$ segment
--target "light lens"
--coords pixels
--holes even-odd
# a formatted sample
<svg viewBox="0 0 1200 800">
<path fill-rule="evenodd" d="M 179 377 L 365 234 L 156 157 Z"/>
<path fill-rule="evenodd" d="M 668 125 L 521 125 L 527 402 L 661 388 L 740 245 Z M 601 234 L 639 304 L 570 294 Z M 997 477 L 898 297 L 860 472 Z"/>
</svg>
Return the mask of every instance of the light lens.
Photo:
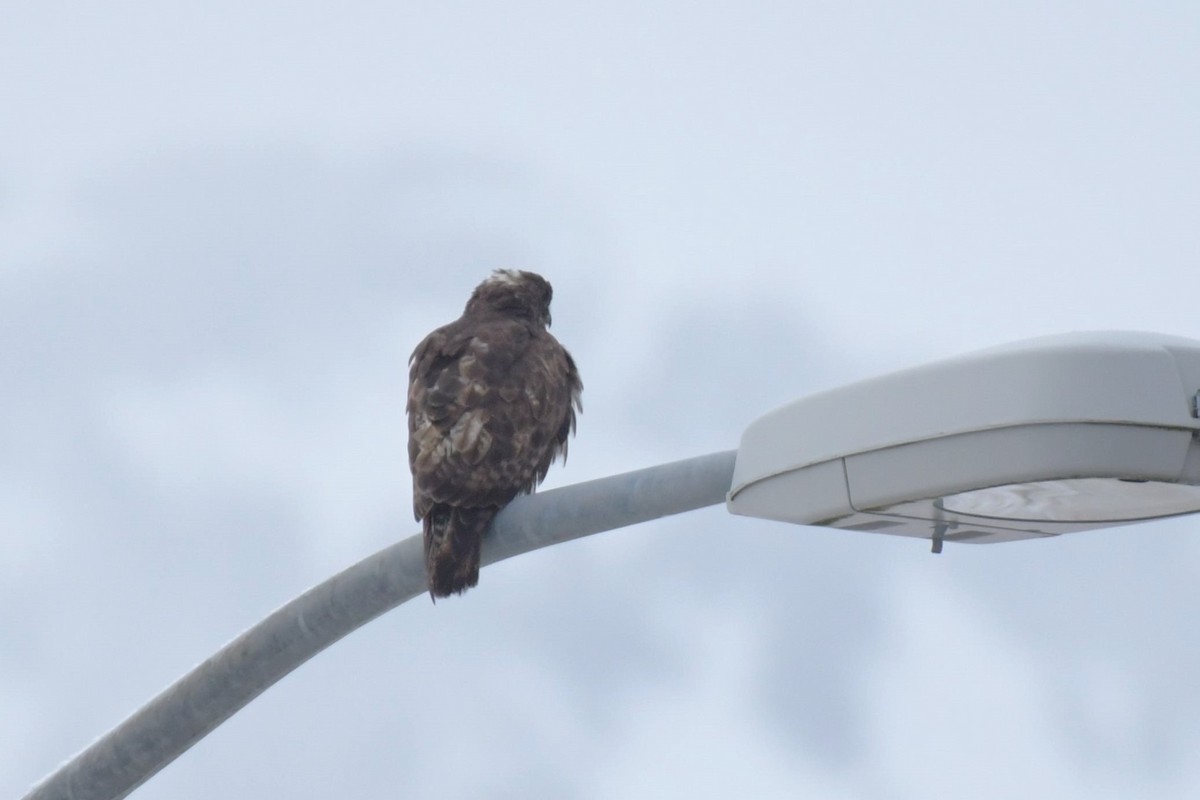
<svg viewBox="0 0 1200 800">
<path fill-rule="evenodd" d="M 1062 522 L 1111 522 L 1150 519 L 1200 511 L 1200 487 L 1151 481 L 1131 481 L 1103 478 L 1085 478 L 1014 484 L 971 491 L 945 497 L 938 503 L 947 511 L 959 514 L 997 519 Z"/>
</svg>

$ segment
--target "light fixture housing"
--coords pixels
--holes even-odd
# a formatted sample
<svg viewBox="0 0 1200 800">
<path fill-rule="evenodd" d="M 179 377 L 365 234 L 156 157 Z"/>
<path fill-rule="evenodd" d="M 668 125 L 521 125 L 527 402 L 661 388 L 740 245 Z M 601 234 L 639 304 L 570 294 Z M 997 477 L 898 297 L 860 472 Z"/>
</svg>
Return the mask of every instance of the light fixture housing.
<svg viewBox="0 0 1200 800">
<path fill-rule="evenodd" d="M 993 348 L 852 384 L 788 404 L 757 419 L 743 433 L 726 507 L 733 513 L 788 522 L 926 538 L 940 551 L 942 541 L 988 543 L 1049 536 L 1200 511 L 1200 341 L 1149 333 L 1093 332 L 1044 337 Z"/>
</svg>

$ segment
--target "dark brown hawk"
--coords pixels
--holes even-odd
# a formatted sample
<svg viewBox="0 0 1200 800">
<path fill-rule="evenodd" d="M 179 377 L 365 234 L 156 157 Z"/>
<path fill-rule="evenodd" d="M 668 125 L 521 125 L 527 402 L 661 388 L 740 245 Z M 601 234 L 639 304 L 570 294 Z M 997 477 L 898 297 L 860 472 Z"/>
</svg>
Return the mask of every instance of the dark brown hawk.
<svg viewBox="0 0 1200 800">
<path fill-rule="evenodd" d="M 549 332 L 552 286 L 539 274 L 499 269 L 474 290 L 460 319 L 431 332 L 416 348 L 410 360 L 410 381 L 407 406 L 409 429 L 408 453 L 413 476 L 415 517 L 423 522 L 425 561 L 430 593 L 434 599 L 463 591 L 477 584 L 482 536 L 497 513 L 518 494 L 533 492 L 557 456 L 566 458 L 568 436 L 574 432 L 582 386 L 573 358 Z"/>
</svg>

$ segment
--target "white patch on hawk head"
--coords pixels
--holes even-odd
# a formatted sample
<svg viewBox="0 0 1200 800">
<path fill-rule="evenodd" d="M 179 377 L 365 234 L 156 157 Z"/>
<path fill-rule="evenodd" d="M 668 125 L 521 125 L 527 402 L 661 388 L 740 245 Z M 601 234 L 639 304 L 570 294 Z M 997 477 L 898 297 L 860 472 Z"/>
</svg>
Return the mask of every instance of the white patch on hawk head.
<svg viewBox="0 0 1200 800">
<path fill-rule="evenodd" d="M 498 313 L 513 318 L 526 320 L 542 327 L 547 327 L 551 324 L 550 305 L 553 294 L 552 286 L 541 276 L 535 273 L 517 270 L 497 270 L 475 288 L 466 306 L 464 315 L 494 314 Z"/>
<path fill-rule="evenodd" d="M 517 270 L 507 269 L 497 269 L 485 281 L 485 283 L 493 283 L 511 286 L 515 286 L 524 282 L 527 274 Z"/>
</svg>

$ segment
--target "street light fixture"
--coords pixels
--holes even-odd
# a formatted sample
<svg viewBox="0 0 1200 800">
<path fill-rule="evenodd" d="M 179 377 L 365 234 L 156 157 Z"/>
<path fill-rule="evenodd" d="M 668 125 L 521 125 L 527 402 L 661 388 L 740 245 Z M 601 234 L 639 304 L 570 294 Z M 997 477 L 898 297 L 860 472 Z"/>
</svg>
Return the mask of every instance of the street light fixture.
<svg viewBox="0 0 1200 800">
<path fill-rule="evenodd" d="M 1069 334 L 1029 340 L 871 379 L 794 402 L 759 418 L 743 433 L 727 507 L 733 513 L 796 523 L 931 539 L 936 552 L 944 541 L 987 543 L 1044 537 L 1200 511 L 1200 420 L 1196 403 L 1200 386 L 1200 342 L 1152 334 L 1113 332 Z"/>
<path fill-rule="evenodd" d="M 725 502 L 732 513 L 791 522 L 929 538 L 938 552 L 945 541 L 993 542 L 1032 538 L 1200 511 L 1200 342 L 1150 334 L 1073 334 L 1023 342 L 873 379 L 792 403 L 762 417 L 747 429 L 738 448 L 518 498 L 498 515 L 485 539 L 481 562 L 486 565 L 539 548 L 599 532 Z M 426 592 L 420 535 L 395 543 L 312 588 L 245 632 L 46 778 L 24 800 L 117 800 L 130 792 L 278 680 L 329 645 L 391 608 Z"/>
</svg>

